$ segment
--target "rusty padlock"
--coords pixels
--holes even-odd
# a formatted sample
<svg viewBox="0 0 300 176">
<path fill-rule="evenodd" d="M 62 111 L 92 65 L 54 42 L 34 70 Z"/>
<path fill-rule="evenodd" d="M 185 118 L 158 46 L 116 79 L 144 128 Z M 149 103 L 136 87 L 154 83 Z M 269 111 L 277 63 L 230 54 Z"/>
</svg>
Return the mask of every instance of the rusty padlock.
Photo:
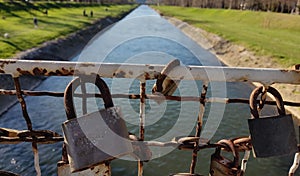
<svg viewBox="0 0 300 176">
<path fill-rule="evenodd" d="M 297 141 L 293 122 L 291 114 L 286 115 L 283 100 L 280 94 L 276 89 L 272 87 L 268 87 L 267 91 L 275 97 L 276 101 L 277 108 L 279 115 L 261 118 L 259 118 L 259 114 L 257 106 L 257 97 L 264 92 L 262 86 L 253 90 L 251 94 L 249 102 L 250 106 L 251 114 L 251 119 L 248 119 L 249 131 L 250 131 L 252 146 L 253 144 L 253 151 L 254 157 L 268 157 L 286 155 L 293 154 L 298 151 L 297 146 Z"/>
<path fill-rule="evenodd" d="M 237 150 L 235 148 L 233 142 L 229 140 L 223 139 L 218 142 L 218 144 L 223 145 L 224 145 L 229 148 L 232 152 L 234 158 L 231 160 L 222 156 L 221 155 L 221 146 L 216 148 L 215 153 L 211 156 L 210 173 L 209 175 L 212 176 L 241 176 L 242 174 L 239 164 L 239 154 Z"/>
<path fill-rule="evenodd" d="M 180 80 L 173 80 L 168 77 L 168 76 L 173 69 L 178 66 L 180 66 L 180 61 L 177 59 L 170 61 L 161 72 L 161 73 L 157 79 L 156 83 L 153 85 L 152 90 L 152 94 L 168 96 L 171 96 L 176 90 L 180 82 Z M 159 104 L 163 101 L 161 100 L 154 100 Z"/>
<path fill-rule="evenodd" d="M 63 129 L 70 168 L 71 172 L 80 171 L 111 160 L 126 154 L 132 153 L 133 149 L 130 141 L 128 138 L 128 133 L 125 122 L 122 117 L 119 107 L 114 107 L 111 95 L 108 87 L 98 74 L 97 77 L 91 76 L 76 78 L 69 83 L 64 93 L 64 100 L 66 113 L 68 120 L 61 125 Z M 100 91 L 103 99 L 105 108 L 93 113 L 86 114 L 76 119 L 76 114 L 73 101 L 73 94 L 78 86 L 86 83 L 90 83 L 95 84 Z"/>
<path fill-rule="evenodd" d="M 57 163 L 57 176 L 111 176 L 111 170 L 110 163 L 108 162 L 94 166 L 84 170 L 73 173 L 71 173 L 70 166 L 68 159 L 66 148 L 66 144 L 64 142 L 62 150 L 62 160 Z"/>
</svg>

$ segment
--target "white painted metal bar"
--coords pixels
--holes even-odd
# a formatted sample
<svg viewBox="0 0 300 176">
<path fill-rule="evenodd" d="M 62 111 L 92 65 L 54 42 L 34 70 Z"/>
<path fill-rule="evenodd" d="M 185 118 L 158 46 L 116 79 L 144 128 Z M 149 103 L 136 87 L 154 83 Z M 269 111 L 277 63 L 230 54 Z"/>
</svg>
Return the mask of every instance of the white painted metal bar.
<svg viewBox="0 0 300 176">
<path fill-rule="evenodd" d="M 97 74 L 107 78 L 134 78 L 142 80 L 149 79 L 156 79 L 158 75 L 165 66 L 165 65 L 134 64 L 123 63 L 121 64 L 109 63 L 85 62 L 52 61 L 22 60 L 2 60 L 0 63 L 0 74 L 10 74 L 16 77 L 23 75 L 59 76 L 86 75 Z M 201 80 L 209 82 L 214 81 L 239 82 L 259 82 L 266 85 L 277 83 L 300 84 L 300 71 L 296 70 L 262 68 L 221 67 L 211 66 L 180 66 L 175 68 L 174 68 L 168 76 L 172 79 L 177 80 Z"/>
<path fill-rule="evenodd" d="M 294 176 L 295 173 L 299 166 L 300 157 L 300 153 L 298 152 L 296 153 L 295 153 L 293 165 L 291 166 L 289 172 L 289 176 Z"/>
</svg>

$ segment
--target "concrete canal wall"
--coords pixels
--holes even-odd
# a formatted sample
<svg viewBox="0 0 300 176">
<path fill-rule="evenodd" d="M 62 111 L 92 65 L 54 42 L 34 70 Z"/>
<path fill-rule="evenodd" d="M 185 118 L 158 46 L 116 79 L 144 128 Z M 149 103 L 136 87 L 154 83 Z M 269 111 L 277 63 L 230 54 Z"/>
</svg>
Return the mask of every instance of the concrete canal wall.
<svg viewBox="0 0 300 176">
<path fill-rule="evenodd" d="M 282 66 L 275 62 L 271 57 L 265 56 L 258 56 L 253 52 L 248 50 L 244 47 L 239 45 L 234 44 L 228 41 L 217 35 L 208 32 L 202 29 L 193 26 L 189 24 L 178 19 L 169 17 L 165 17 L 167 20 L 178 28 L 202 47 L 216 55 L 220 61 L 222 61 L 226 65 L 232 67 L 241 67 L 264 68 L 282 68 Z M 300 102 L 300 86 L 296 85 L 278 84 L 274 84 L 273 87 L 277 88 L 283 97 L 284 101 L 291 101 Z M 296 117 L 298 125 L 300 125 L 300 107 L 290 107 L 286 106 L 286 109 Z M 261 84 L 258 83 L 253 83 L 257 86 Z"/>
</svg>

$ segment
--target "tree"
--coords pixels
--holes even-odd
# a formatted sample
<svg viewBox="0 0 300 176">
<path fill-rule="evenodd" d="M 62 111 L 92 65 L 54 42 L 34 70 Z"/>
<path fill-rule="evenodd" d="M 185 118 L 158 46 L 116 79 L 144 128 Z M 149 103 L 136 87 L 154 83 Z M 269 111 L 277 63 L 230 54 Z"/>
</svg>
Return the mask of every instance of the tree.
<svg viewBox="0 0 300 176">
<path fill-rule="evenodd" d="M 231 9 L 232 7 L 232 1 L 234 0 L 229 0 L 229 7 L 227 8 Z"/>
<path fill-rule="evenodd" d="M 300 0 L 298 0 L 296 6 L 296 14 L 300 15 Z"/>
<path fill-rule="evenodd" d="M 238 9 L 243 8 L 241 9 L 257 10 L 288 13 L 295 13 L 299 14 L 300 12 L 300 0 L 161 0 L 160 2 L 166 5 L 172 5 L 188 7 L 214 8 L 221 8 Z"/>
</svg>

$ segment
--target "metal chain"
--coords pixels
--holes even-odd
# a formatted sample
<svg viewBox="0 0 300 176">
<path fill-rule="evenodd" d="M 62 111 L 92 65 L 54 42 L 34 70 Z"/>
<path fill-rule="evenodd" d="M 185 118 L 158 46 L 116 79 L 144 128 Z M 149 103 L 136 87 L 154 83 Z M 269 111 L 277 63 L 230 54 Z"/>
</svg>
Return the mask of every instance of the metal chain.
<svg viewBox="0 0 300 176">
<path fill-rule="evenodd" d="M 33 142 L 41 144 L 50 144 L 63 141 L 65 139 L 61 135 L 55 132 L 48 130 L 31 130 L 33 131 L 27 130 L 18 130 L 6 128 L 0 128 L 0 144 L 15 144 L 23 142 Z"/>
</svg>

